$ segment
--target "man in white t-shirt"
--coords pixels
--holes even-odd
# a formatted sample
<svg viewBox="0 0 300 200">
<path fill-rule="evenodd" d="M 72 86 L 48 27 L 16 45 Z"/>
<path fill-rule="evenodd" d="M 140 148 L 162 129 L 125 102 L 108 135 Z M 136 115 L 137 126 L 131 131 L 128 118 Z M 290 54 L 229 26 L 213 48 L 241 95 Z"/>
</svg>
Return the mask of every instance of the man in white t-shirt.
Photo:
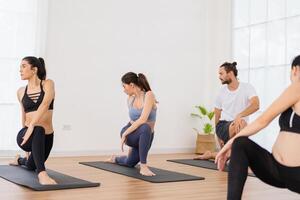
<svg viewBox="0 0 300 200">
<path fill-rule="evenodd" d="M 218 138 L 218 141 L 221 147 L 231 138 L 247 125 L 249 116 L 255 112 L 259 109 L 259 99 L 253 86 L 248 83 L 239 82 L 237 78 L 238 72 L 236 66 L 236 62 L 231 63 L 225 62 L 220 66 L 219 73 L 219 78 L 224 86 L 220 90 L 215 103 L 215 114 L 216 134 Z M 206 152 L 203 154 L 195 159 L 210 159 L 215 157 L 215 152 Z"/>
</svg>

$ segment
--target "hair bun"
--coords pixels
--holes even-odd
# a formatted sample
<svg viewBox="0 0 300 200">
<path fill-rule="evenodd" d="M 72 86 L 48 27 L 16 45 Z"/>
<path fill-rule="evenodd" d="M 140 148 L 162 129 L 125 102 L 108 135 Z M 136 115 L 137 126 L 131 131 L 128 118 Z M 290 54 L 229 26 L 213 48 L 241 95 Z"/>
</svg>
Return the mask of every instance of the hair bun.
<svg viewBox="0 0 300 200">
<path fill-rule="evenodd" d="M 234 61 L 232 64 L 235 68 L 237 64 L 238 63 Z"/>
</svg>

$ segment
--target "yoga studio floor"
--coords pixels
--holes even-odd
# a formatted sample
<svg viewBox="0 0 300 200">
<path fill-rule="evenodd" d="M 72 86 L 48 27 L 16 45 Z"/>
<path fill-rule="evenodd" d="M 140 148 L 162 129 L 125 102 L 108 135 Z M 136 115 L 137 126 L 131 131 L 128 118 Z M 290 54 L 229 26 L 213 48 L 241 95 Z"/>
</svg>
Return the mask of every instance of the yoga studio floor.
<svg viewBox="0 0 300 200">
<path fill-rule="evenodd" d="M 205 180 L 168 183 L 151 183 L 86 166 L 77 163 L 81 161 L 93 161 L 106 159 L 108 156 L 74 157 L 58 157 L 50 158 L 47 162 L 47 168 L 66 174 L 94 182 L 100 182 L 102 186 L 94 188 L 63 190 L 41 192 L 37 192 L 14 184 L 0 178 L 0 200 L 55 200 L 112 199 L 127 199 L 125 200 L 142 199 L 161 200 L 178 199 L 182 200 L 187 199 L 192 199 L 219 200 L 226 199 L 227 173 L 174 163 L 165 161 L 168 159 L 176 159 L 191 158 L 195 155 L 189 154 L 165 154 L 163 155 L 151 155 L 149 161 L 150 165 L 154 167 L 205 177 Z M 283 200 L 300 199 L 299 195 L 284 189 L 278 189 L 265 184 L 253 177 L 249 177 L 246 184 L 244 191 L 243 199 L 252 200 Z M 6 164 L 9 159 L 5 158 L 0 158 L 0 164 Z"/>
</svg>

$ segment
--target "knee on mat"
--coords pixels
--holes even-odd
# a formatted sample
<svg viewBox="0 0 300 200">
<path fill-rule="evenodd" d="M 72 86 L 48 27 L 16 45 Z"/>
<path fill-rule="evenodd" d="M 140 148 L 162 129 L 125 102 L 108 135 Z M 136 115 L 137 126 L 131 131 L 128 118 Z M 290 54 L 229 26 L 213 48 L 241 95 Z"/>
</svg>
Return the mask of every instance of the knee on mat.
<svg viewBox="0 0 300 200">
<path fill-rule="evenodd" d="M 132 168 L 136 166 L 136 164 L 131 163 L 127 163 L 127 167 L 128 167 Z"/>
<path fill-rule="evenodd" d="M 35 171 L 36 169 L 36 167 L 31 165 L 27 162 L 25 165 L 27 169 L 31 171 Z"/>
</svg>

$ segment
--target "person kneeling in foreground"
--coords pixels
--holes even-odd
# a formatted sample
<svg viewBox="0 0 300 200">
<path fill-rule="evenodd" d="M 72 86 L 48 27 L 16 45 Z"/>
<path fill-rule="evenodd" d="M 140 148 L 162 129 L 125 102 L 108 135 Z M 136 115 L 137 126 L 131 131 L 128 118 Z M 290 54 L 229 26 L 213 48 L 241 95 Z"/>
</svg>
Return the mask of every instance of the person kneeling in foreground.
<svg viewBox="0 0 300 200">
<path fill-rule="evenodd" d="M 218 165 L 218 170 L 223 170 L 228 157 L 230 157 L 227 198 L 229 200 L 237 200 L 241 199 L 245 182 L 247 178 L 247 170 L 249 166 L 257 178 L 270 185 L 281 188 L 286 188 L 295 192 L 300 193 L 300 159 L 298 150 L 300 145 L 300 55 L 293 60 L 290 73 L 291 83 L 287 89 L 274 101 L 268 109 L 264 112 L 252 123 L 247 126 L 231 139 L 226 144 L 217 155 L 215 161 Z M 271 153 L 264 149 L 247 137 L 257 133 L 268 125 L 274 119 L 280 114 L 279 123 L 280 131 Z"/>
</svg>

